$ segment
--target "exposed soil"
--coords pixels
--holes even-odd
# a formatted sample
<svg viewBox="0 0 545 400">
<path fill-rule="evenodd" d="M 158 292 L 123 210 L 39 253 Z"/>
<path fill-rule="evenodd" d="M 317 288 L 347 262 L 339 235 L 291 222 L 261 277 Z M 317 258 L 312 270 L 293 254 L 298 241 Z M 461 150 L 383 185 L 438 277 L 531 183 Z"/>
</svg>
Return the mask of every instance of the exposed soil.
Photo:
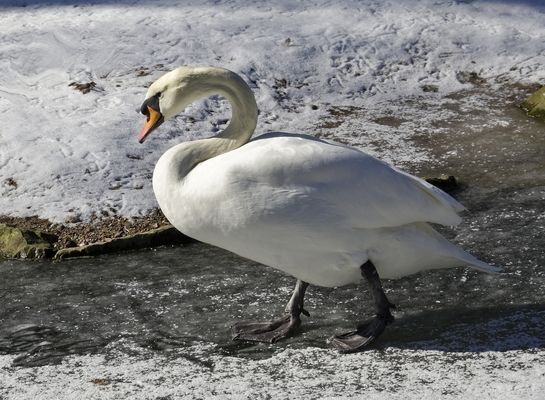
<svg viewBox="0 0 545 400">
<path fill-rule="evenodd" d="M 115 216 L 116 217 L 97 218 L 87 222 L 82 222 L 66 225 L 53 223 L 49 220 L 40 218 L 36 216 L 26 217 L 18 217 L 0 216 L 0 223 L 15 227 L 35 230 L 50 233 L 56 235 L 59 239 L 54 245 L 54 249 L 57 250 L 68 247 L 80 246 L 105 240 L 139 233 L 151 230 L 168 224 L 168 222 L 160 210 L 156 209 L 148 215 L 144 217 L 130 218 Z"/>
<path fill-rule="evenodd" d="M 96 90 L 96 83 L 93 81 L 85 83 L 72 82 L 67 86 L 73 87 L 74 89 L 79 91 L 85 94 L 89 93 L 92 90 Z"/>
</svg>

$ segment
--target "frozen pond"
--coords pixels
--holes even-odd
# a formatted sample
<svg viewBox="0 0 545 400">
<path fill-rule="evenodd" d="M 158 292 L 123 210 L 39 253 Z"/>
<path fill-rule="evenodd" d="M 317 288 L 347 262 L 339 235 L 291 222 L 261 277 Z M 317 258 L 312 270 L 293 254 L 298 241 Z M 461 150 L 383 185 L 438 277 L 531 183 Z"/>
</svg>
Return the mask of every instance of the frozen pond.
<svg viewBox="0 0 545 400">
<path fill-rule="evenodd" d="M 230 339 L 229 324 L 241 318 L 267 318 L 281 313 L 292 291 L 293 280 L 274 270 L 252 263 L 219 249 L 196 243 L 187 247 L 162 249 L 93 259 L 67 261 L 60 264 L 36 264 L 4 263 L 2 267 L 3 285 L 10 283 L 4 291 L 1 321 L 3 337 L 14 327 L 29 324 L 53 328 L 59 332 L 36 333 L 36 345 L 43 340 L 67 344 L 67 351 L 79 351 L 80 347 L 101 351 L 101 347 L 121 339 L 133 340 L 140 345 L 161 351 L 173 347 L 189 347 L 196 342 L 214 343 L 214 353 L 263 359 L 284 348 L 327 347 L 326 340 L 331 335 L 351 328 L 354 323 L 372 315 L 365 285 L 335 289 L 311 288 L 306 302 L 312 318 L 304 319 L 303 335 L 271 346 L 256 344 L 234 344 Z M 544 311 L 544 277 L 536 269 L 520 270 L 497 277 L 459 269 L 423 274 L 397 281 L 387 281 L 385 286 L 399 308 L 396 323 L 389 328 L 380 341 L 380 346 L 419 347 L 412 342 L 427 339 L 437 339 L 460 324 L 480 324 L 501 318 L 532 314 L 536 310 Z M 474 350 L 505 350 L 532 345 L 542 340 L 538 331 L 545 322 L 544 317 L 536 319 L 537 326 L 524 320 L 524 327 L 508 330 L 503 333 L 525 339 L 507 341 L 495 335 L 484 338 L 465 337 L 462 343 L 441 343 L 440 348 L 462 351 L 469 347 Z M 55 362 L 64 350 L 45 348 L 19 360 L 15 364 L 37 365 Z"/>
<path fill-rule="evenodd" d="M 543 389 L 545 331 L 544 276 L 537 266 L 508 266 L 509 273 L 499 276 L 490 276 L 460 269 L 428 273 L 401 280 L 385 282 L 389 295 L 398 305 L 397 320 L 385 333 L 375 349 L 360 355 L 342 356 L 328 349 L 325 338 L 351 328 L 353 323 L 371 314 L 364 286 L 336 289 L 311 288 L 307 297 L 307 307 L 312 317 L 305 320 L 301 336 L 273 345 L 234 343 L 230 340 L 228 324 L 243 317 L 266 318 L 280 312 L 292 289 L 292 279 L 273 270 L 253 264 L 221 250 L 200 244 L 179 248 L 170 248 L 52 264 L 2 263 L 1 270 L 3 281 L 1 319 L 4 352 L 25 341 L 6 338 L 13 327 L 28 324 L 51 328 L 38 331 L 26 342 L 36 346 L 2 358 L 3 392 L 10 395 L 10 384 L 34 382 L 27 388 L 57 394 L 65 378 L 76 372 L 74 384 L 81 391 L 89 387 L 152 387 L 160 393 L 205 394 L 220 388 L 226 393 L 255 397 L 262 391 L 254 386 L 256 378 L 263 385 L 290 383 L 294 390 L 336 395 L 387 390 L 396 393 L 405 390 L 405 384 L 421 378 L 439 384 L 436 374 L 451 374 L 440 386 L 446 392 L 459 393 L 459 385 L 467 375 L 475 377 L 477 386 L 492 379 L 511 388 L 523 374 L 536 374 L 534 384 Z M 308 388 L 300 375 L 301 370 L 320 375 L 322 379 L 313 378 Z M 399 380 L 385 383 L 393 368 Z M 156 374 L 167 380 L 164 385 L 158 384 Z M 177 376 L 187 382 L 179 388 Z M 195 374 L 206 377 L 205 382 L 199 382 Z M 285 389 L 276 389 L 279 399 Z M 426 395 L 420 386 L 417 395 Z M 349 366 L 348 376 L 342 371 Z M 330 385 L 319 381 L 327 378 Z M 21 368 L 44 365 L 39 368 Z"/>
<path fill-rule="evenodd" d="M 280 314 L 293 289 L 294 279 L 203 243 L 58 263 L 35 263 L 8 261 L 0 263 L 0 398 L 74 398 L 85 394 L 86 398 L 326 398 L 396 398 L 436 398 L 438 392 L 447 397 L 540 398 L 545 391 L 545 212 L 544 124 L 528 119 L 514 105 L 523 94 L 514 88 L 507 93 L 494 93 L 494 97 L 472 92 L 415 106 L 441 118 L 427 123 L 413 142 L 432 156 L 434 162 L 408 165 L 412 172 L 427 176 L 447 171 L 458 175 L 463 187 L 454 195 L 469 209 L 461 226 L 444 234 L 484 260 L 506 267 L 501 275 L 489 275 L 462 268 L 424 273 L 396 281 L 383 282 L 389 297 L 398 307 L 395 320 L 373 348 L 365 353 L 343 356 L 329 349 L 326 338 L 352 328 L 373 313 L 366 285 L 329 289 L 310 287 L 305 304 L 312 317 L 304 318 L 300 336 L 272 345 L 231 342 L 229 324 L 241 319 L 265 319 Z M 484 122 L 482 111 L 472 111 L 486 104 L 490 109 Z"/>
</svg>

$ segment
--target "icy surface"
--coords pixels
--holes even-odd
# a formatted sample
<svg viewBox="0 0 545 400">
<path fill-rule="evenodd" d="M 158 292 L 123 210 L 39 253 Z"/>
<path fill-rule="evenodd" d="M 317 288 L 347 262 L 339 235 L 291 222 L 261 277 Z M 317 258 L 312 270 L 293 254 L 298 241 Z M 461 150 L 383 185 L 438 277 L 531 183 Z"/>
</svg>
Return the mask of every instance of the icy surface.
<svg viewBox="0 0 545 400">
<path fill-rule="evenodd" d="M 143 147 L 135 141 L 143 116 L 136 114 L 148 84 L 164 72 L 182 64 L 209 64 L 227 67 L 243 75 L 255 92 L 261 112 L 257 134 L 273 130 L 318 134 L 357 145 L 393 163 L 412 168 L 419 162 L 434 162 L 433 156 L 413 143 L 415 134 L 441 135 L 434 125 L 445 118 L 444 110 L 426 114 L 408 100 L 419 98 L 435 103 L 445 95 L 485 81 L 499 86 L 515 82 L 537 82 L 545 78 L 545 30 L 543 23 L 545 8 L 542 2 L 414 0 L 395 2 L 369 1 L 270 1 L 265 3 L 220 1 L 122 1 L 91 1 L 72 4 L 66 1 L 3 1 L 0 10 L 0 114 L 4 122 L 0 133 L 0 211 L 13 216 L 37 215 L 58 221 L 110 214 L 139 215 L 156 206 L 150 183 L 153 166 L 160 155 L 177 141 L 212 135 L 224 126 L 229 113 L 224 100 L 215 98 L 195 104 L 185 115 L 164 125 Z M 337 106 L 363 107 L 365 114 L 355 116 L 349 123 L 324 124 L 324 118 L 339 114 Z M 96 82 L 94 89 L 85 95 L 69 86 L 69 82 Z M 375 118 L 393 115 L 402 119 L 387 127 Z"/>
<path fill-rule="evenodd" d="M 443 233 L 479 257 L 505 267 L 503 274 L 492 275 L 461 268 L 426 272 L 383 284 L 389 297 L 397 306 L 394 321 L 371 350 L 357 355 L 340 355 L 328 348 L 327 337 L 347 331 L 372 315 L 370 296 L 364 284 L 333 289 L 310 287 L 304 303 L 311 316 L 304 319 L 300 335 L 272 345 L 231 342 L 228 326 L 241 319 L 265 320 L 282 312 L 295 280 L 277 271 L 203 244 L 68 261 L 59 264 L 6 261 L 0 264 L 0 399 L 17 400 L 37 397 L 48 399 L 94 398 L 99 399 L 133 398 L 138 399 L 214 398 L 221 399 L 391 398 L 410 399 L 462 398 L 542 399 L 545 388 L 545 259 L 544 244 L 545 176 L 541 162 L 542 135 L 534 135 L 536 122 L 520 123 L 517 108 L 494 109 L 494 114 L 501 115 L 504 130 L 493 124 L 472 131 L 472 117 L 454 108 L 446 134 L 465 126 L 468 140 L 459 142 L 459 153 L 441 153 L 441 143 L 433 144 L 442 169 L 458 165 L 468 186 L 457 195 L 470 210 L 461 226 Z M 22 343 L 10 339 L 11 331 L 26 327 L 40 327 L 44 333 L 25 336 L 31 347 L 15 348 Z M 493 141 L 484 157 L 478 141 Z"/>
<path fill-rule="evenodd" d="M 464 398 L 541 399 L 545 386 L 545 291 L 544 256 L 541 251 L 528 250 L 528 259 L 536 261 L 522 266 L 508 266 L 505 274 L 493 276 L 462 269 L 436 271 L 384 283 L 389 298 L 397 304 L 396 320 L 369 352 L 343 356 L 328 348 L 327 337 L 352 329 L 354 324 L 371 316 L 370 297 L 365 285 L 332 289 L 309 287 L 305 304 L 311 315 L 303 321 L 301 335 L 272 345 L 231 342 L 228 325 L 243 318 L 262 320 L 281 313 L 293 287 L 293 278 L 201 243 L 189 246 L 70 261 L 61 264 L 8 262 L 0 263 L 1 285 L 3 296 L 0 311 L 0 398 L 7 400 L 39 399 L 116 399 L 120 398 L 151 399 L 231 399 L 386 398 L 415 399 Z M 5 339 L 10 331 L 29 324 L 56 330 L 34 341 L 34 348 L 15 351 Z M 508 255 L 503 260 L 510 263 L 516 255 Z M 497 234 L 492 233 L 489 240 L 495 241 Z"/>
</svg>

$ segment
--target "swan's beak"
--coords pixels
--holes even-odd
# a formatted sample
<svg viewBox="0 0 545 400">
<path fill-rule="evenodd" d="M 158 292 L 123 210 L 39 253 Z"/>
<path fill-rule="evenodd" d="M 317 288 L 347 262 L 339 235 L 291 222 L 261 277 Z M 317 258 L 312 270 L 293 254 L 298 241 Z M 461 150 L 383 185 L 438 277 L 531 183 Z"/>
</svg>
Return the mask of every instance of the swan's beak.
<svg viewBox="0 0 545 400">
<path fill-rule="evenodd" d="M 164 122 L 164 118 L 162 114 L 151 107 L 147 106 L 148 113 L 147 114 L 147 120 L 143 128 L 140 133 L 139 138 L 139 143 L 143 143 L 147 136 L 156 128 Z"/>
</svg>

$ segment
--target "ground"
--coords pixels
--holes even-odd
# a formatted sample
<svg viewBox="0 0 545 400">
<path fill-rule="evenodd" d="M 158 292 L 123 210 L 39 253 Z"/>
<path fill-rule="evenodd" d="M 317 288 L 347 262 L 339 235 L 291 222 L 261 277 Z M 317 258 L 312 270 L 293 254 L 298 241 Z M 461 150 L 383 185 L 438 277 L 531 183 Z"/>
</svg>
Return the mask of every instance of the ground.
<svg viewBox="0 0 545 400">
<path fill-rule="evenodd" d="M 272 346 L 233 345 L 228 336 L 228 323 L 246 317 L 265 319 L 281 309 L 294 283 L 289 277 L 201 244 L 50 264 L 7 261 L 0 262 L 0 343 L 10 329 L 25 324 L 55 327 L 75 344 L 81 337 L 96 340 L 96 350 L 69 353 L 70 345 L 44 357 L 42 365 L 29 363 L 41 354 L 2 350 L 0 357 L 0 400 L 45 399 L 312 398 L 472 398 L 541 399 L 544 389 L 544 203 L 543 127 L 516 107 L 545 80 L 544 2 L 420 0 L 394 2 L 321 0 L 296 2 L 276 0 L 258 4 L 244 1 L 114 1 L 9 0 L 0 7 L 0 116 L 0 207 L 3 221 L 32 223 L 57 232 L 76 243 L 163 224 L 150 186 L 154 164 L 163 152 L 177 142 L 211 136 L 224 128 L 229 118 L 229 106 L 217 96 L 192 105 L 182 115 L 162 125 L 143 146 L 136 143 L 143 116 L 137 113 L 149 84 L 165 72 L 183 64 L 219 65 L 240 73 L 255 93 L 260 112 L 256 135 L 271 131 L 306 133 L 353 145 L 417 175 L 456 174 L 464 188 L 455 196 L 469 209 L 461 226 L 443 233 L 485 261 L 505 267 L 503 275 L 486 275 L 462 269 L 427 273 L 384 284 L 388 294 L 398 306 L 396 320 L 374 348 L 365 353 L 341 356 L 327 347 L 327 336 L 353 327 L 355 320 L 368 314 L 363 290 L 353 287 L 331 291 L 313 289 L 308 300 L 311 314 L 301 337 Z"/>
<path fill-rule="evenodd" d="M 59 238 L 54 244 L 54 250 L 70 247 L 81 246 L 106 240 L 149 231 L 168 224 L 169 223 L 158 208 L 141 217 L 135 217 L 131 218 L 120 216 L 110 217 L 94 218 L 88 221 L 82 221 L 75 223 L 67 224 L 55 223 L 45 219 L 35 216 L 29 217 L 16 217 L 0 216 L 0 223 L 16 227 L 40 231 L 50 233 L 55 235 Z"/>
</svg>

